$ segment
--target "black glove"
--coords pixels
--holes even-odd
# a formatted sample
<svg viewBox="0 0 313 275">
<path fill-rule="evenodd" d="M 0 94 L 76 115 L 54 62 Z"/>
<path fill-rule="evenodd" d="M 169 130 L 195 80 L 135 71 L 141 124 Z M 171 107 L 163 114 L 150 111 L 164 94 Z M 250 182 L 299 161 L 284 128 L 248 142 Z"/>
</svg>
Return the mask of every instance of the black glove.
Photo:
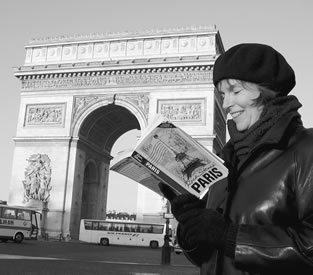
<svg viewBox="0 0 313 275">
<path fill-rule="evenodd" d="M 178 195 L 168 186 L 160 181 L 159 186 L 159 187 L 161 191 L 164 195 L 164 197 L 168 199 L 171 205 L 171 211 L 177 220 L 177 221 L 181 222 L 181 216 L 183 216 L 185 212 L 188 212 L 189 210 L 196 209 L 201 209 L 205 208 L 205 202 L 199 199 L 195 196 L 191 194 L 186 194 Z"/>
<path fill-rule="evenodd" d="M 181 233 L 182 239 L 184 239 L 190 244 L 194 245 L 194 246 L 207 244 L 210 247 L 214 247 L 218 249 L 228 249 L 228 255 L 233 255 L 235 247 L 235 241 L 237 233 L 237 226 L 225 220 L 223 216 L 218 212 L 212 209 L 204 209 L 194 208 L 196 209 L 191 209 L 180 216 L 181 221 L 182 225 Z"/>
</svg>

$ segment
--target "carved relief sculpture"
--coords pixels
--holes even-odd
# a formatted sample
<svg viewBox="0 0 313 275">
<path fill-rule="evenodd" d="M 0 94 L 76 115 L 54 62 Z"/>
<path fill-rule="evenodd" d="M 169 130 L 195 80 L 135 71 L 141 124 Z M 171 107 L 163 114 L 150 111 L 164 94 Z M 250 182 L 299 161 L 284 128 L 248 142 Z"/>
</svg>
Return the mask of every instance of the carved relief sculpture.
<svg viewBox="0 0 313 275">
<path fill-rule="evenodd" d="M 30 125 L 62 125 L 63 123 L 63 115 L 65 103 L 60 105 L 28 105 L 27 107 L 27 111 L 26 116 L 25 125 L 29 126 Z"/>
<path fill-rule="evenodd" d="M 204 99 L 199 99 L 195 100 L 191 99 L 187 99 L 183 100 L 158 100 L 158 112 L 162 114 L 166 119 L 176 122 L 204 122 L 204 116 L 203 112 L 204 108 Z"/>
<path fill-rule="evenodd" d="M 24 202 L 28 202 L 30 200 L 36 200 L 44 202 L 48 202 L 50 197 L 50 192 L 52 188 L 51 185 L 51 171 L 50 160 L 48 156 L 44 154 L 32 154 L 29 159 L 27 159 L 28 163 L 29 163 L 24 172 L 25 178 L 22 182 L 24 187 Z"/>
<path fill-rule="evenodd" d="M 125 99 L 131 102 L 137 106 L 143 113 L 146 119 L 148 118 L 149 108 L 149 99 L 148 95 L 137 95 L 133 96 L 120 96 L 120 98 Z"/>
</svg>

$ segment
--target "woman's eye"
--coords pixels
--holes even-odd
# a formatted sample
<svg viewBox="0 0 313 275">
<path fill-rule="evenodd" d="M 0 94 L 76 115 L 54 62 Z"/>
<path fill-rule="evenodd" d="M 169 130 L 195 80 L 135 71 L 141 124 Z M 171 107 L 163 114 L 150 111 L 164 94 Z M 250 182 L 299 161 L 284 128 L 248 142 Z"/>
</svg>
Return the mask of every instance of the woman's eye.
<svg viewBox="0 0 313 275">
<path fill-rule="evenodd" d="M 240 93 L 242 91 L 240 90 L 234 90 L 233 93 L 236 94 Z"/>
</svg>

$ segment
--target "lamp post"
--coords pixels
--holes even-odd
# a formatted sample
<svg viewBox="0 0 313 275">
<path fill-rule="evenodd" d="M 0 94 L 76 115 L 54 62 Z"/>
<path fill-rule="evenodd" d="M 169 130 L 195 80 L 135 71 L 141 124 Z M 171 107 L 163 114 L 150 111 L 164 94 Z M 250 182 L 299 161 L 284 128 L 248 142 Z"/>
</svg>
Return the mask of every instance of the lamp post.
<svg viewBox="0 0 313 275">
<path fill-rule="evenodd" d="M 166 207 L 166 213 L 164 213 L 164 217 L 166 221 L 166 230 L 164 238 L 164 244 L 162 248 L 162 259 L 161 264 L 164 265 L 169 265 L 171 262 L 171 247 L 169 241 L 170 243 L 170 236 L 169 231 L 170 233 L 169 226 L 169 220 L 171 216 L 169 209 L 169 203 L 167 200 Z"/>
</svg>

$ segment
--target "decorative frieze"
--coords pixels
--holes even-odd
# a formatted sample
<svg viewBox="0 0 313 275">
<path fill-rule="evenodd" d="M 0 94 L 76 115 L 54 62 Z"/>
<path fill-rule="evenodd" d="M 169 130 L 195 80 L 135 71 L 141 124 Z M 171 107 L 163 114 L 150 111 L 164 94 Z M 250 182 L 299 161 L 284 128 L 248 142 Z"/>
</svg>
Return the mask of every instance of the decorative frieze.
<svg viewBox="0 0 313 275">
<path fill-rule="evenodd" d="M 158 100 L 157 109 L 158 107 L 158 113 L 160 113 L 166 118 L 174 122 L 189 122 L 194 124 L 198 124 L 205 125 L 205 98 L 195 99 L 185 98 L 187 99 L 183 99 L 177 100 L 178 99 L 168 100 Z"/>
<path fill-rule="evenodd" d="M 60 103 L 57 104 L 30 104 L 26 106 L 26 112 L 24 126 L 64 126 L 64 116 L 66 103 L 58 104 Z"/>
<path fill-rule="evenodd" d="M 187 84 L 202 83 L 210 81 L 212 78 L 211 66 L 200 66 L 198 67 L 164 68 L 148 69 L 121 70 L 117 71 L 88 72 L 84 73 L 64 73 L 48 75 L 19 76 L 22 82 L 22 90 L 25 91 L 42 90 L 65 89 L 92 88 L 99 88 L 109 86 L 141 86 L 162 85 Z"/>
</svg>

